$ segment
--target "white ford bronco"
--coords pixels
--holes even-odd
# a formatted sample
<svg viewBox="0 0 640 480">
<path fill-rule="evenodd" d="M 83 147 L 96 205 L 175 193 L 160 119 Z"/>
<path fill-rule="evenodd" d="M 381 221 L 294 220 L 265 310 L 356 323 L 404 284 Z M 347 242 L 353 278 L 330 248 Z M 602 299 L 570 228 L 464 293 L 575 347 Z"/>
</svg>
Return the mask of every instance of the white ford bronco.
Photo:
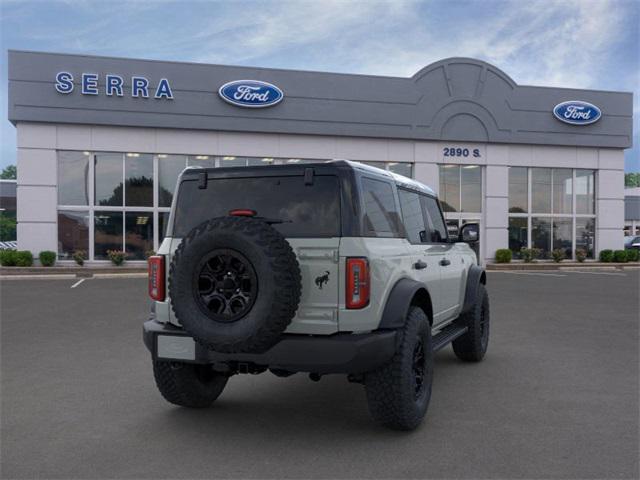
<svg viewBox="0 0 640 480">
<path fill-rule="evenodd" d="M 391 428 L 409 430 L 418 426 L 425 415 L 431 394 L 435 352 L 452 342 L 454 353 L 463 361 L 480 362 L 487 350 L 489 331 L 489 307 L 485 274 L 469 244 L 478 240 L 478 224 L 466 224 L 455 238 L 450 238 L 435 192 L 416 181 L 359 163 L 340 160 L 324 163 L 210 169 L 188 168 L 180 175 L 165 238 L 157 254 L 149 259 L 149 293 L 153 301 L 152 318 L 144 324 L 144 342 L 151 353 L 155 379 L 162 396 L 171 403 L 187 407 L 208 407 L 219 397 L 230 377 L 236 374 L 269 372 L 282 377 L 306 371 L 314 381 L 326 374 L 345 373 L 350 381 L 364 384 L 372 418 Z"/>
</svg>

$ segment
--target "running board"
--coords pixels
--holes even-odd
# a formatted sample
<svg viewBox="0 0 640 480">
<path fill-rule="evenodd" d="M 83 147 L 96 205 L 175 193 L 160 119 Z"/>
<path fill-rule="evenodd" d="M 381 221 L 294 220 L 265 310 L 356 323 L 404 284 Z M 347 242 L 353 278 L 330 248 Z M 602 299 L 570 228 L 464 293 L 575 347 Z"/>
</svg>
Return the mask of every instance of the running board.
<svg viewBox="0 0 640 480">
<path fill-rule="evenodd" d="M 466 333 L 469 327 L 463 326 L 459 326 L 454 323 L 449 325 L 442 329 L 439 333 L 434 336 L 432 340 L 433 344 L 433 352 L 438 351 L 445 347 L 451 342 L 460 336 Z"/>
</svg>

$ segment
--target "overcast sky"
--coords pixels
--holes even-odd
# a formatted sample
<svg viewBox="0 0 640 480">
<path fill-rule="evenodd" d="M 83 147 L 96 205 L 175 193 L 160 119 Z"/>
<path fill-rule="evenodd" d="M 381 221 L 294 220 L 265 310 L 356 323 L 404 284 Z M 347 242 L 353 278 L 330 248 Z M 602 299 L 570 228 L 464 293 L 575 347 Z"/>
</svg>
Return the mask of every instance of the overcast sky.
<svg viewBox="0 0 640 480">
<path fill-rule="evenodd" d="M 634 91 L 634 148 L 626 152 L 626 170 L 640 171 L 640 136 L 638 125 L 640 110 L 640 0 L 622 0 L 402 1 L 301 0 L 297 1 L 134 1 L 130 2 L 81 0 L 48 1 L 0 0 L 2 56 L 0 77 L 0 96 L 2 104 L 0 167 L 15 163 L 15 129 L 7 120 L 7 86 L 6 49 L 17 49 L 212 63 L 400 76 L 410 76 L 426 65 L 446 57 L 461 56 L 478 58 L 496 65 L 520 84 Z"/>
</svg>

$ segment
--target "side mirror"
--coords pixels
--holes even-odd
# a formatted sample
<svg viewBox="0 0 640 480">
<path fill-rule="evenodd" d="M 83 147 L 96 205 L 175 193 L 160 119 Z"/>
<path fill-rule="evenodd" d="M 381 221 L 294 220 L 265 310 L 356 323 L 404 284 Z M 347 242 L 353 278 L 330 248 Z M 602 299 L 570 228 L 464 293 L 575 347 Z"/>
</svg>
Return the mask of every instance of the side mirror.
<svg viewBox="0 0 640 480">
<path fill-rule="evenodd" d="M 461 229 L 458 237 L 460 242 L 471 243 L 469 244 L 475 243 L 479 241 L 479 224 L 475 223 L 466 223 Z"/>
</svg>

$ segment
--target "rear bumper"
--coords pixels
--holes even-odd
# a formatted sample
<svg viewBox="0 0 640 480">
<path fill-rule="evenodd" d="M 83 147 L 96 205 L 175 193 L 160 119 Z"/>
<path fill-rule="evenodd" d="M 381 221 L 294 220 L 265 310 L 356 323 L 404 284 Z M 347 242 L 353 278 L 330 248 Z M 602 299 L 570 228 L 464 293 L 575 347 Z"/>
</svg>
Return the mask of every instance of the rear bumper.
<svg viewBox="0 0 640 480">
<path fill-rule="evenodd" d="M 320 336 L 284 334 L 279 342 L 267 351 L 259 354 L 247 353 L 226 354 L 212 351 L 198 344 L 183 330 L 174 326 L 151 320 L 144 323 L 143 332 L 144 342 L 155 360 L 178 361 L 205 364 L 245 364 L 297 372 L 332 373 L 362 373 L 374 370 L 390 361 L 396 351 L 396 331 L 392 330 L 374 332 L 366 334 L 352 334 L 348 333 Z"/>
</svg>

